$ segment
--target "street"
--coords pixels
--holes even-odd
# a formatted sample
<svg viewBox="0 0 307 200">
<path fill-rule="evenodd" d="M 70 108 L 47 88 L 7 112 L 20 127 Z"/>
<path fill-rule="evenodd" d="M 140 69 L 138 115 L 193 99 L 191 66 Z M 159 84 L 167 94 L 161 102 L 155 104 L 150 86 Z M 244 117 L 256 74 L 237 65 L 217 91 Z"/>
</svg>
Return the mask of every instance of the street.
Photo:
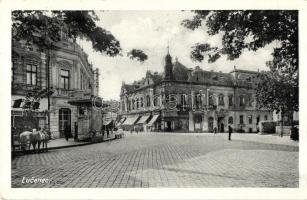
<svg viewBox="0 0 307 200">
<path fill-rule="evenodd" d="M 125 188 L 136 187 L 140 188 L 155 187 L 299 187 L 298 158 L 298 146 L 283 145 L 233 139 L 232 141 L 227 141 L 227 134 L 173 134 L 165 134 L 147 133 L 133 134 L 127 133 L 124 138 L 102 143 L 93 144 L 85 146 L 51 150 L 47 153 L 32 154 L 16 157 L 12 162 L 12 187 L 86 187 Z M 24 181 L 33 177 L 37 179 L 46 179 L 48 183 Z"/>
</svg>

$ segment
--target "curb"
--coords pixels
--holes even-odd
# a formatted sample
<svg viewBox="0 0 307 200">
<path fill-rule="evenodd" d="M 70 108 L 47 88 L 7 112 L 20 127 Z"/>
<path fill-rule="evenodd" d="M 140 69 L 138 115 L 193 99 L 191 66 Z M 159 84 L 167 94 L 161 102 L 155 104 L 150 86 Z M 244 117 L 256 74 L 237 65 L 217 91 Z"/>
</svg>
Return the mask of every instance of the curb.
<svg viewBox="0 0 307 200">
<path fill-rule="evenodd" d="M 106 140 L 94 142 L 86 142 L 78 144 L 74 144 L 70 145 L 62 146 L 48 147 L 48 150 L 62 149 L 67 148 L 82 146 L 84 146 L 94 144 L 106 142 L 107 142 L 117 139 L 115 138 L 116 137 L 112 138 Z M 15 154 L 22 153 L 21 151 L 15 151 Z M 12 154 L 14 153 L 12 152 L 11 152 Z M 31 153 L 31 150 L 30 151 Z"/>
<path fill-rule="evenodd" d="M 110 138 L 110 139 L 94 142 L 87 142 L 78 144 L 74 144 L 70 145 L 62 146 L 49 147 L 48 150 L 60 149 L 74 147 L 89 145 L 94 144 L 106 142 L 111 141 L 117 139 L 115 138 Z"/>
</svg>

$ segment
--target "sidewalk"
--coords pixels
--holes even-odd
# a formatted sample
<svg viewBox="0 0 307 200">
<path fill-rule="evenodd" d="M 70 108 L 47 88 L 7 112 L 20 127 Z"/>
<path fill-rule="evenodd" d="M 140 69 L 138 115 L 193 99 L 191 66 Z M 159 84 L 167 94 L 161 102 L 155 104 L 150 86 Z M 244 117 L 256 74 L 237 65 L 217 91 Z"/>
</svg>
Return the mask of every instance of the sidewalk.
<svg viewBox="0 0 307 200">
<path fill-rule="evenodd" d="M 290 139 L 290 136 L 285 136 L 281 137 L 277 135 L 262 135 L 255 133 L 232 133 L 232 137 L 231 135 L 232 140 L 240 140 L 247 141 L 264 143 L 271 144 L 285 145 L 294 146 L 299 146 L 299 142 L 298 141 L 294 141 Z M 171 132 L 139 132 L 138 134 L 134 133 L 132 134 L 128 132 L 125 132 L 126 136 L 136 136 L 142 134 L 151 135 L 149 134 L 166 135 L 170 135 L 195 136 L 219 137 L 221 137 L 224 139 L 228 139 L 228 133 L 219 133 L 215 134 L 211 133 L 191 133 Z"/>
<path fill-rule="evenodd" d="M 115 134 L 113 133 L 114 134 L 110 134 L 108 138 L 106 135 L 106 133 L 104 138 L 102 141 L 102 137 L 97 136 L 96 138 L 96 142 L 86 141 L 75 141 L 73 140 L 75 139 L 71 138 L 67 141 L 66 142 L 65 138 L 61 138 L 52 140 L 49 141 L 48 145 L 48 149 L 55 149 L 66 148 L 70 147 L 81 146 L 96 143 L 100 142 L 104 142 L 109 141 L 115 139 Z"/>
</svg>

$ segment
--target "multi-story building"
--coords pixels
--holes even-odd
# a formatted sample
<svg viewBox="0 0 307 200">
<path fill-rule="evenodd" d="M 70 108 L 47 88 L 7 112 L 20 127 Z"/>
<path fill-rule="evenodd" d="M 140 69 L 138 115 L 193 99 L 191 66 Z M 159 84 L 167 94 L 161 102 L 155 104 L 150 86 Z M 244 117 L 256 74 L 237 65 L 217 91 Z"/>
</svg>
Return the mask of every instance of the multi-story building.
<svg viewBox="0 0 307 200">
<path fill-rule="evenodd" d="M 92 66 L 89 62 L 86 54 L 79 45 L 72 41 L 67 39 L 63 36 L 61 41 L 53 45 L 53 48 L 46 51 L 42 51 L 34 45 L 27 45 L 21 41 L 14 41 L 12 45 L 12 100 L 22 99 L 27 95 L 29 91 L 37 91 L 42 92 L 45 90 L 52 91 L 50 98 L 46 96 L 40 100 L 40 104 L 39 108 L 35 114 L 35 120 L 31 120 L 33 124 L 27 124 L 27 122 L 22 122 L 24 111 L 22 108 L 12 108 L 12 124 L 20 131 L 26 129 L 30 129 L 34 127 L 48 127 L 48 121 L 50 121 L 50 130 L 55 137 L 64 137 L 64 128 L 68 126 L 74 135 L 74 125 L 79 115 L 78 106 L 71 105 L 67 101 L 79 99 L 89 99 L 93 96 L 97 96 L 99 88 L 99 74 L 98 69 L 94 70 Z M 51 118 L 48 120 L 48 115 Z"/>
<path fill-rule="evenodd" d="M 143 79 L 136 81 L 132 84 L 122 84 L 120 97 L 121 103 L 120 122 L 125 129 L 130 129 L 139 126 L 144 129 L 170 131 L 212 132 L 216 127 L 219 132 L 228 131 L 229 124 L 235 131 L 254 132 L 258 132 L 258 125 L 260 121 L 272 120 L 272 112 L 261 109 L 257 109 L 255 98 L 255 88 L 257 81 L 257 72 L 253 71 L 242 70 L 234 68 L 233 72 L 227 73 L 201 70 L 198 66 L 193 69 L 188 68 L 179 62 L 178 59 L 173 63 L 172 58 L 168 53 L 165 58 L 164 73 L 152 73 L 148 71 Z"/>
</svg>

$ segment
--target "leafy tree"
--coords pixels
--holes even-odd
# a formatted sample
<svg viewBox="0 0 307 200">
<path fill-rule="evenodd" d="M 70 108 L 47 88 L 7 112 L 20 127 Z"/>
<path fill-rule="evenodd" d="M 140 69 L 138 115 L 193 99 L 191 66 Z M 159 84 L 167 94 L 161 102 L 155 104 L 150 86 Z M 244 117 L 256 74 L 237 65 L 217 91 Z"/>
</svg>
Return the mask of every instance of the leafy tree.
<svg viewBox="0 0 307 200">
<path fill-rule="evenodd" d="M 34 43 L 40 47 L 50 49 L 53 43 L 60 42 L 62 29 L 66 33 L 68 38 L 74 40 L 78 38 L 84 39 L 91 42 L 94 50 L 105 53 L 109 56 L 113 56 L 120 55 L 121 51 L 120 42 L 108 31 L 96 25 L 96 23 L 99 19 L 94 11 L 23 11 L 17 10 L 12 12 L 12 36 L 13 40 L 25 40 L 30 43 Z"/>
<path fill-rule="evenodd" d="M 143 51 L 135 49 L 133 49 L 127 54 L 131 59 L 135 59 L 141 62 L 143 62 L 148 59 L 148 57 Z"/>
<path fill-rule="evenodd" d="M 201 61 L 205 58 L 205 54 L 208 55 L 208 62 L 214 62 L 222 55 L 226 55 L 228 60 L 233 60 L 239 57 L 245 49 L 255 51 L 273 42 L 277 43 L 273 53 L 273 60 L 269 63 L 271 71 L 266 75 L 260 73 L 260 80 L 257 90 L 257 101 L 261 107 L 265 107 L 274 110 L 298 111 L 298 12 L 290 10 L 263 10 L 259 11 L 249 10 L 239 10 L 237 11 L 229 10 L 227 11 L 194 11 L 195 15 L 192 19 L 187 19 L 182 22 L 182 25 L 189 29 L 204 28 L 205 24 L 208 35 L 213 35 L 222 34 L 222 43 L 221 47 L 211 47 L 208 43 L 203 44 L 199 43 L 192 47 L 191 58 L 195 61 Z"/>
</svg>

